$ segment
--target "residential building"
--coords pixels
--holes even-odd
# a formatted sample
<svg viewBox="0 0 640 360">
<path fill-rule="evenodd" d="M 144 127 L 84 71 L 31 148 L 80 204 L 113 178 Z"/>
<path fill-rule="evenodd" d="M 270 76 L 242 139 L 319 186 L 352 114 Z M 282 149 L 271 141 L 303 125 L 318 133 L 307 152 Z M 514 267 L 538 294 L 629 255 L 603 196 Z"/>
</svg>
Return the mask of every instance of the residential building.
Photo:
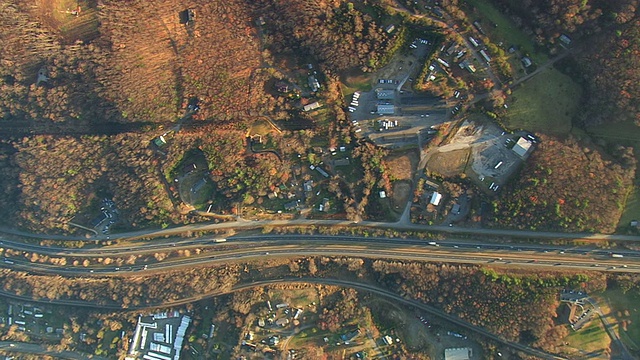
<svg viewBox="0 0 640 360">
<path fill-rule="evenodd" d="M 322 105 L 317 101 L 310 104 L 304 106 L 303 109 L 306 112 L 308 112 L 316 109 L 321 107 Z"/>
<path fill-rule="evenodd" d="M 442 194 L 438 193 L 439 192 L 434 192 L 432 195 L 430 202 L 430 204 L 437 206 L 439 205 L 442 199 Z"/>
</svg>

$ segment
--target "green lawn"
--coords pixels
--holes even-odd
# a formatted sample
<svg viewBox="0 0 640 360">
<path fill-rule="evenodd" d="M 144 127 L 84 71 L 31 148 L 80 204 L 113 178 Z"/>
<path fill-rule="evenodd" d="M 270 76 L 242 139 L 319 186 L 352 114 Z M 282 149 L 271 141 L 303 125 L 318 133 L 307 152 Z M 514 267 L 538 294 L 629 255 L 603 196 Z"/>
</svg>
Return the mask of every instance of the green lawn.
<svg viewBox="0 0 640 360">
<path fill-rule="evenodd" d="M 578 349 L 583 352 L 595 352 L 609 348 L 610 343 L 610 339 L 604 328 L 600 318 L 596 316 L 592 320 L 588 326 L 578 331 L 568 330 L 572 333 L 564 339 L 570 344 L 568 346 L 572 348 Z"/>
<path fill-rule="evenodd" d="M 609 143 L 616 144 L 622 144 L 628 146 L 633 146 L 636 154 L 640 154 L 640 127 L 630 121 L 616 123 L 603 125 L 588 128 L 587 130 L 593 137 L 602 138 Z M 625 208 L 617 228 L 621 229 L 627 226 L 631 220 L 635 220 L 640 219 L 640 189 L 636 186 L 630 193 L 625 204 Z"/>
<path fill-rule="evenodd" d="M 519 46 L 522 51 L 529 54 L 533 61 L 539 64 L 545 63 L 548 58 L 545 53 L 535 52 L 534 44 L 531 38 L 522 31 L 506 16 L 502 13 L 487 0 L 466 0 L 479 11 L 480 19 L 470 14 L 472 21 L 479 19 L 483 29 L 496 44 L 502 41 L 505 48 L 515 45 Z M 493 27 L 491 23 L 497 24 L 497 27 Z"/>
<path fill-rule="evenodd" d="M 630 349 L 640 350 L 640 292 L 636 290 L 631 290 L 625 294 L 620 289 L 614 290 L 607 290 L 602 296 L 606 298 L 611 305 L 612 312 L 618 321 L 618 332 L 621 338 Z M 623 331 L 622 321 L 627 321 L 627 331 Z"/>
<path fill-rule="evenodd" d="M 571 129 L 571 120 L 577 110 L 582 92 L 582 88 L 566 75 L 553 68 L 549 68 L 525 82 L 513 91 L 512 101 L 509 105 L 506 118 L 506 125 L 512 129 L 523 129 L 536 132 L 555 134 L 567 134 Z"/>
</svg>

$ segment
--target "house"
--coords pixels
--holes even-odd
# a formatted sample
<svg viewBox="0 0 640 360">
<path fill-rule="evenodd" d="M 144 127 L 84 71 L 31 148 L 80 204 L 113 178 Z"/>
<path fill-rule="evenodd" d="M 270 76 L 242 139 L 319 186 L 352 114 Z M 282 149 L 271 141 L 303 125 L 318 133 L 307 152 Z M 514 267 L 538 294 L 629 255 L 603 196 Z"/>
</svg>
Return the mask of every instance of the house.
<svg viewBox="0 0 640 360">
<path fill-rule="evenodd" d="M 515 153 L 521 157 L 524 157 L 530 149 L 532 144 L 530 141 L 522 137 L 520 137 L 512 149 Z"/>
<path fill-rule="evenodd" d="M 192 163 L 185 165 L 182 170 L 183 174 L 188 174 L 197 169 L 197 167 L 195 163 Z"/>
<path fill-rule="evenodd" d="M 346 166 L 350 164 L 350 163 L 349 159 L 345 159 L 347 158 L 343 159 L 340 159 L 334 160 L 334 166 Z"/>
<path fill-rule="evenodd" d="M 445 360 L 467 360 L 471 359 L 472 355 L 472 349 L 470 348 L 449 348 L 444 350 L 444 356 Z"/>
<path fill-rule="evenodd" d="M 564 34 L 561 34 L 559 38 L 560 41 L 565 45 L 570 45 L 572 41 L 572 39 L 568 36 Z"/>
<path fill-rule="evenodd" d="M 292 90 L 290 88 L 290 87 L 288 83 L 284 81 L 279 81 L 275 83 L 275 87 L 278 92 L 283 93 L 287 93 Z"/>
<path fill-rule="evenodd" d="M 329 176 L 329 174 L 323 169 L 319 167 L 315 167 L 315 168 L 320 174 L 326 178 L 330 177 Z"/>
<path fill-rule="evenodd" d="M 392 33 L 395 29 L 395 26 L 392 24 L 391 24 L 385 28 L 385 30 L 388 34 Z"/>
<path fill-rule="evenodd" d="M 383 115 L 392 115 L 395 113 L 395 109 L 394 105 L 380 104 L 378 104 L 377 107 L 377 113 Z"/>
<path fill-rule="evenodd" d="M 195 184 L 194 184 L 190 190 L 192 193 L 196 193 L 197 192 L 204 187 L 207 182 L 207 178 L 203 178 L 200 180 Z"/>
<path fill-rule="evenodd" d="M 152 141 L 158 148 L 162 147 L 167 144 L 167 142 L 165 138 L 162 135 L 158 137 L 153 139 Z"/>
<path fill-rule="evenodd" d="M 468 60 L 464 60 L 458 64 L 461 69 L 465 69 L 472 73 L 476 73 L 476 69 L 474 65 L 469 63 L 469 61 Z"/>
<path fill-rule="evenodd" d="M 491 59 L 489 55 L 488 54 L 485 49 L 481 50 L 480 49 L 480 53 L 484 59 L 487 63 L 490 63 Z"/>
<path fill-rule="evenodd" d="M 274 346 L 278 345 L 279 343 L 279 337 L 277 336 L 271 336 L 268 341 L 269 345 Z"/>
<path fill-rule="evenodd" d="M 311 192 L 313 189 L 313 180 L 310 180 L 303 183 L 303 188 L 305 192 Z"/>
<path fill-rule="evenodd" d="M 383 100 L 387 100 L 392 99 L 395 97 L 395 92 L 394 90 L 390 90 L 376 89 L 376 95 L 377 99 Z"/>
<path fill-rule="evenodd" d="M 439 205 L 442 199 L 442 194 L 438 193 L 439 192 L 434 192 L 432 195 L 430 202 L 430 204 L 437 206 Z"/>
<path fill-rule="evenodd" d="M 458 203 L 454 204 L 452 208 L 451 213 L 455 214 L 459 214 L 460 212 L 461 207 Z"/>
<path fill-rule="evenodd" d="M 527 68 L 531 66 L 532 64 L 532 60 L 528 57 L 523 57 L 521 60 L 522 63 L 525 68 Z"/>
<path fill-rule="evenodd" d="M 440 185 L 430 180 L 426 180 L 425 183 L 425 185 L 429 187 L 435 189 L 433 190 L 438 189 L 439 186 Z"/>
<path fill-rule="evenodd" d="M 284 204 L 284 206 L 285 210 L 290 211 L 296 209 L 298 204 L 296 200 L 289 202 Z"/>
<path fill-rule="evenodd" d="M 320 86 L 319 82 L 315 76 L 312 75 L 308 77 L 308 84 L 311 89 L 312 92 L 316 92 L 319 90 Z"/>
<path fill-rule="evenodd" d="M 308 112 L 316 109 L 321 107 L 322 105 L 318 102 L 317 101 L 310 104 L 304 106 L 303 109 L 306 112 Z"/>
<path fill-rule="evenodd" d="M 474 26 L 481 34 L 486 36 L 486 34 L 483 29 L 481 25 L 478 21 L 474 21 L 473 24 Z"/>
<path fill-rule="evenodd" d="M 383 342 L 387 345 L 392 345 L 393 343 L 393 338 L 391 336 L 387 335 L 383 337 Z"/>
<path fill-rule="evenodd" d="M 357 336 L 361 334 L 361 330 L 360 329 L 356 329 L 355 331 L 350 332 L 340 335 L 340 339 L 345 342 L 348 342 L 355 338 Z"/>
<path fill-rule="evenodd" d="M 280 318 L 276 320 L 276 324 L 277 326 L 281 326 L 283 327 L 289 324 L 289 319 L 285 317 L 286 318 Z"/>
<path fill-rule="evenodd" d="M 325 212 L 329 211 L 330 207 L 330 203 L 328 199 L 326 198 L 323 199 L 323 205 L 322 203 Z"/>
</svg>

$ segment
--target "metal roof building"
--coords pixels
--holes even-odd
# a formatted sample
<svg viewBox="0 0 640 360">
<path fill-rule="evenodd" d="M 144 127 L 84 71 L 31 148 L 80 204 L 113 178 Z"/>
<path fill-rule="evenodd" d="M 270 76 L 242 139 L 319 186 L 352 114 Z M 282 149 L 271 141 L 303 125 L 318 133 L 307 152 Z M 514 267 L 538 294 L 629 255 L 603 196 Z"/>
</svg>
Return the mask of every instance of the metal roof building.
<svg viewBox="0 0 640 360">
<path fill-rule="evenodd" d="M 524 157 L 529 150 L 530 150 L 532 143 L 526 139 L 522 137 L 520 137 L 515 145 L 514 144 L 513 150 L 515 153 L 522 157 Z"/>
<path fill-rule="evenodd" d="M 439 192 L 434 192 L 431 198 L 430 203 L 436 206 L 438 206 L 442 198 L 442 194 L 438 193 Z"/>
<path fill-rule="evenodd" d="M 445 349 L 445 357 L 444 355 L 445 360 L 469 360 L 471 357 L 472 353 L 472 349 L 470 348 L 447 348 L 449 349 Z"/>
<path fill-rule="evenodd" d="M 377 106 L 377 112 L 378 114 L 387 115 L 393 115 L 395 111 L 395 106 L 393 105 L 380 104 L 378 105 Z"/>
</svg>

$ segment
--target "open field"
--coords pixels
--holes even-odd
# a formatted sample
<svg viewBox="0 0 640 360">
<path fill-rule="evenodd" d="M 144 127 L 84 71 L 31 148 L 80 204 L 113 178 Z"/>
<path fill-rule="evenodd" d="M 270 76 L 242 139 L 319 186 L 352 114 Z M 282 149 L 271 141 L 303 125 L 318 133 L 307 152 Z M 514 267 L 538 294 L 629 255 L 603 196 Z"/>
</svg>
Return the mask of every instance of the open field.
<svg viewBox="0 0 640 360">
<path fill-rule="evenodd" d="M 555 69 L 551 68 L 546 70 L 529 80 L 513 91 L 513 101 L 509 106 L 506 119 L 506 125 L 512 129 L 523 129 L 536 132 L 555 134 L 567 134 L 571 129 L 571 121 L 578 107 L 582 91 L 581 87 L 568 76 Z"/>
<path fill-rule="evenodd" d="M 618 320 L 618 325 L 617 330 L 621 339 L 631 349 L 640 350 L 640 292 L 632 290 L 625 293 L 618 289 L 606 291 L 602 296 L 610 305 L 611 312 L 615 316 L 615 320 L 611 319 L 610 321 Z"/>
<path fill-rule="evenodd" d="M 578 357 L 584 357 L 578 355 L 581 354 L 585 355 L 591 358 L 601 358 L 605 359 L 609 356 L 597 356 L 596 354 L 605 352 L 610 346 L 610 339 L 600 319 L 596 315 L 588 326 L 578 331 L 568 330 L 572 332 L 564 340 L 570 344 L 566 345 L 570 348 L 577 349 L 574 354 Z"/>
<path fill-rule="evenodd" d="M 498 43 L 502 41 L 505 49 L 513 45 L 517 45 L 523 53 L 528 53 L 534 62 L 541 64 L 549 58 L 544 53 L 536 52 L 532 39 L 522 31 L 505 15 L 495 7 L 488 0 L 468 0 L 468 3 L 475 7 L 477 11 L 470 14 L 472 20 L 480 20 L 483 27 L 493 42 Z M 497 27 L 491 26 L 491 23 L 497 24 Z"/>
<path fill-rule="evenodd" d="M 614 123 L 587 128 L 587 130 L 594 138 L 602 138 L 609 143 L 616 144 L 621 144 L 627 146 L 633 146 L 636 156 L 640 153 L 640 127 L 629 121 Z M 629 194 L 625 204 L 625 208 L 618 225 L 619 229 L 626 227 L 631 220 L 637 220 L 640 216 L 640 189 L 636 186 Z"/>
</svg>

